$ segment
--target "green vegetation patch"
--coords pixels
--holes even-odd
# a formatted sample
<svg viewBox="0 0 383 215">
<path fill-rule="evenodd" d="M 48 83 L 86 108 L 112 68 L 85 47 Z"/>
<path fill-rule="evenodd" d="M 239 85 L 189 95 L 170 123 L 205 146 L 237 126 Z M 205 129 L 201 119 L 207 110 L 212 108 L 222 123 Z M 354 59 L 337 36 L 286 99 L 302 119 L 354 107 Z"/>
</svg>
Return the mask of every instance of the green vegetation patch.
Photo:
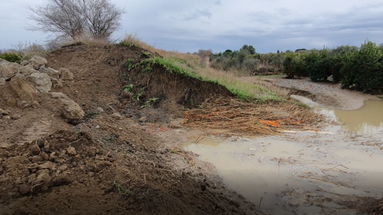
<svg viewBox="0 0 383 215">
<path fill-rule="evenodd" d="M 0 54 L 0 59 L 2 59 L 6 60 L 10 62 L 20 63 L 22 60 L 22 56 L 14 53 L 2 53 L 4 54 Z"/>
<path fill-rule="evenodd" d="M 281 101 L 284 99 L 278 95 L 270 90 L 264 87 L 259 86 L 252 84 L 248 84 L 240 82 L 235 82 L 228 80 L 216 78 L 216 79 L 209 77 L 203 76 L 194 72 L 192 68 L 188 65 L 178 59 L 170 58 L 153 57 L 153 58 L 144 59 L 141 62 L 135 63 L 134 60 L 129 59 L 126 64 L 126 69 L 131 70 L 139 67 L 142 72 L 152 72 L 154 67 L 158 66 L 163 68 L 167 72 L 181 75 L 187 77 L 197 79 L 202 81 L 214 83 L 224 87 L 237 97 L 237 98 L 248 101 L 254 101 L 263 103 L 271 101 Z M 253 91 L 260 92 L 254 95 Z"/>
<path fill-rule="evenodd" d="M 335 49 L 309 50 L 303 52 L 289 53 L 285 53 L 284 66 L 284 72 L 289 78 L 300 77 L 310 77 L 311 80 L 316 82 L 327 81 L 331 81 L 335 83 L 341 83 L 342 87 L 370 93 L 383 93 L 383 47 L 372 42 L 366 42 L 359 48 L 351 46 L 341 46 Z"/>
</svg>

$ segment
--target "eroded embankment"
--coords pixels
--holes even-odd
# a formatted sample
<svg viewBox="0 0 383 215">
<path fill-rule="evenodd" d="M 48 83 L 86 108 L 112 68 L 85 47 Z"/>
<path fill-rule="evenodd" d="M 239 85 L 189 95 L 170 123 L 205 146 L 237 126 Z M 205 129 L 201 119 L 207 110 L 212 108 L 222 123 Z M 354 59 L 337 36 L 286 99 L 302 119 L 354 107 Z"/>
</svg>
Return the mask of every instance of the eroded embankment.
<svg viewBox="0 0 383 215">
<path fill-rule="evenodd" d="M 157 76 L 148 75 L 145 79 L 154 81 L 145 85 L 144 95 L 139 96 L 124 93 L 126 80 L 121 78 L 126 71 L 123 66 L 128 59 L 146 59 L 145 51 L 137 47 L 126 47 L 117 45 L 93 46 L 74 44 L 50 53 L 47 62 L 43 61 L 39 68 L 30 70 L 37 81 L 31 81 L 28 74 L 24 76 L 19 69 L 29 69 L 14 64 L 16 70 L 11 70 L 19 78 L 11 78 L 0 86 L 10 91 L 2 91 L 0 105 L 1 145 L 0 152 L 0 190 L 0 214 L 86 214 L 213 214 L 255 214 L 253 206 L 210 179 L 193 166 L 188 153 L 176 154 L 155 134 L 147 131 L 146 122 L 162 122 L 161 112 L 167 120 L 182 112 L 184 107 L 183 102 L 172 103 L 175 107 L 169 111 L 164 107 L 176 97 L 194 98 L 194 92 L 200 93 L 196 87 L 208 90 L 214 87 L 192 80 L 195 85 L 187 84 L 190 80 L 180 77 L 161 75 L 159 70 L 155 73 L 161 77 L 170 79 L 160 81 L 178 81 L 185 84 L 176 85 L 180 91 L 172 89 L 158 90 L 166 86 L 155 80 Z M 154 96 L 162 99 L 157 103 L 146 103 Z M 185 163 L 185 168 L 175 168 L 175 161 Z M 196 95 L 197 100 L 189 100 L 194 104 L 203 99 Z M 43 85 L 47 87 L 45 91 L 36 90 Z M 42 83 L 38 77 L 45 76 L 46 82 Z M 57 71 L 62 67 L 66 68 L 61 72 Z M 148 113 L 152 113 L 153 118 L 148 117 Z M 57 83 L 53 88 L 51 81 Z M 46 70 L 41 68 L 49 68 L 49 75 Z M 203 95 L 211 96 L 209 92 Z M 162 97 L 157 92 L 163 93 Z M 221 92 L 218 87 L 217 93 Z"/>
</svg>

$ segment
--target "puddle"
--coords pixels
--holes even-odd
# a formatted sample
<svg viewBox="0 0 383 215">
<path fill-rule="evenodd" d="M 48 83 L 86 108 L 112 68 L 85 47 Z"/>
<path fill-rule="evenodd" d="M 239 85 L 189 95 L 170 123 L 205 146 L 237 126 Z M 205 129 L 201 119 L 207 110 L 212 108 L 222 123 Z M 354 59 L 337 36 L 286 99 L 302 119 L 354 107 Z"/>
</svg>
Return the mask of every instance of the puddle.
<svg viewBox="0 0 383 215">
<path fill-rule="evenodd" d="M 335 110 L 335 114 L 338 120 L 343 123 L 345 128 L 352 132 L 360 134 L 366 134 L 383 133 L 383 101 L 366 101 L 365 105 L 361 109 L 355 110 L 346 111 L 342 110 Z"/>
<path fill-rule="evenodd" d="M 380 144 L 382 138 L 378 133 L 382 131 L 383 113 L 383 101 L 368 101 L 363 108 L 353 111 L 336 111 L 321 109 L 331 118 L 340 120 L 344 125 L 331 125 L 319 132 L 301 131 L 287 131 L 279 136 L 275 136 L 256 138 L 243 138 L 239 137 L 227 138 L 210 137 L 193 141 L 184 148 L 197 154 L 201 160 L 212 163 L 216 168 L 218 173 L 229 188 L 236 191 L 259 207 L 262 212 L 269 214 L 301 215 L 309 214 L 350 215 L 358 213 L 340 204 L 343 202 L 356 200 L 356 196 L 382 198 L 383 192 L 383 151 L 375 146 L 370 146 L 360 143 L 373 143 Z M 352 135 L 347 130 L 358 133 L 358 136 Z"/>
</svg>

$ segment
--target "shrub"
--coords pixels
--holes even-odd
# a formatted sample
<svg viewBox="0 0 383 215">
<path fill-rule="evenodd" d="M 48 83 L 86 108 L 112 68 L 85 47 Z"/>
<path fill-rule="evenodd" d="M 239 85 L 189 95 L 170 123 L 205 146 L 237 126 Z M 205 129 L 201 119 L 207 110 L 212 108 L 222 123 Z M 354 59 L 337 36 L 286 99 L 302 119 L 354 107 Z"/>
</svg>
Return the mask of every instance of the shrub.
<svg viewBox="0 0 383 215">
<path fill-rule="evenodd" d="M 368 42 L 363 44 L 360 49 L 356 52 L 346 57 L 346 62 L 341 71 L 343 77 L 342 84 L 343 87 L 372 93 L 379 93 L 383 92 L 383 52 L 381 48 L 374 43 Z"/>
<path fill-rule="evenodd" d="M 283 68 L 284 72 L 287 76 L 287 78 L 291 78 L 300 77 L 306 76 L 306 73 L 303 60 L 303 54 L 297 53 L 292 53 L 290 52 L 285 54 L 285 58 L 283 62 Z"/>
<path fill-rule="evenodd" d="M 4 54 L 0 54 L 0 58 L 6 60 L 10 62 L 20 63 L 22 59 L 22 56 L 19 55 L 14 53 L 2 53 Z"/>
<path fill-rule="evenodd" d="M 318 51 L 314 50 L 305 56 L 304 61 L 305 70 L 309 75 L 311 80 L 315 82 L 322 81 L 327 81 L 328 77 L 332 75 L 332 67 L 331 69 L 333 59 L 329 55 L 329 54 L 328 50 L 322 50 Z"/>
</svg>

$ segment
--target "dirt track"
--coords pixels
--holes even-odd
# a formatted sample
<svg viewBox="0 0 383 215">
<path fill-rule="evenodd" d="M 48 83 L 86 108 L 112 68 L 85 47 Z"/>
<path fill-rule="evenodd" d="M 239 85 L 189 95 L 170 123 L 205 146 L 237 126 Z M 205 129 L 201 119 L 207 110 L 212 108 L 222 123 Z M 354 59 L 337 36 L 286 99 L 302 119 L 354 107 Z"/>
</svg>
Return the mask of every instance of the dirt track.
<svg viewBox="0 0 383 215">
<path fill-rule="evenodd" d="M 328 107 L 338 108 L 346 110 L 351 110 L 361 108 L 363 105 L 365 100 L 376 99 L 376 97 L 371 95 L 364 94 L 359 92 L 341 89 L 340 85 L 336 84 L 326 83 L 316 83 L 312 82 L 307 79 L 295 79 L 273 78 L 264 79 L 280 87 L 286 88 L 292 90 L 291 94 L 296 94 L 305 96 L 310 98 L 319 103 L 324 105 Z"/>
</svg>

